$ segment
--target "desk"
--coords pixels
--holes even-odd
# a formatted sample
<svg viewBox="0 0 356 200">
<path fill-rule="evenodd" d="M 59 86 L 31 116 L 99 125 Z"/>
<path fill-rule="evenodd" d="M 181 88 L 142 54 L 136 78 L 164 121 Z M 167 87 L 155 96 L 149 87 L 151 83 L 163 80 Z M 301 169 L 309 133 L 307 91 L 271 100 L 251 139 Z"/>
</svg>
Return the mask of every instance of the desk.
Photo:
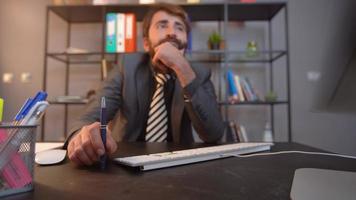
<svg viewBox="0 0 356 200">
<path fill-rule="evenodd" d="M 5 198 L 6 199 L 49 199 L 53 200 L 80 199 L 86 200 L 97 199 L 169 199 L 274 199 L 289 199 L 292 182 L 295 169 L 308 167 L 352 171 L 356 171 L 356 160 L 341 158 L 311 155 L 291 154 L 246 158 L 227 158 L 219 160 L 151 171 L 142 172 L 112 163 L 108 167 L 107 171 L 101 172 L 98 167 L 80 168 L 76 167 L 67 161 L 61 165 L 43 167 L 35 166 L 35 191 Z M 168 144 L 120 143 L 119 147 L 118 156 L 136 155 L 144 153 L 153 153 L 184 148 L 183 146 Z M 294 143 L 277 143 L 271 151 L 292 150 L 318 151 L 320 150 Z"/>
</svg>

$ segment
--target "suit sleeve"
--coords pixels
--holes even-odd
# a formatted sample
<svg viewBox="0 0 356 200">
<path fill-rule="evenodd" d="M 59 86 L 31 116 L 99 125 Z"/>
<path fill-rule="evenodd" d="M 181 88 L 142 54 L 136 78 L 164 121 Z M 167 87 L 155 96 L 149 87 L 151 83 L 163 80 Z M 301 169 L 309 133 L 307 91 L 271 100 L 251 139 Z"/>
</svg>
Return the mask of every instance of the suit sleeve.
<svg viewBox="0 0 356 200">
<path fill-rule="evenodd" d="M 101 97 L 106 97 L 107 113 L 107 117 L 108 121 L 113 119 L 120 108 L 122 104 L 121 86 L 122 86 L 122 67 L 115 67 L 110 73 L 108 77 L 101 85 L 94 99 L 89 102 L 84 112 L 74 123 L 70 130 L 69 135 L 63 147 L 66 148 L 70 139 L 84 126 L 95 122 L 100 121 L 100 111 Z"/>
<path fill-rule="evenodd" d="M 210 70 L 205 70 L 202 72 L 198 72 L 198 70 L 194 70 L 197 76 L 192 82 L 183 89 L 184 96 L 185 102 L 185 107 L 188 113 L 190 119 L 194 128 L 197 132 L 200 138 L 205 142 L 210 143 L 217 142 L 222 136 L 226 128 L 219 111 L 219 107 L 216 100 L 217 98 L 215 92 L 214 87 L 210 79 L 211 74 Z"/>
</svg>

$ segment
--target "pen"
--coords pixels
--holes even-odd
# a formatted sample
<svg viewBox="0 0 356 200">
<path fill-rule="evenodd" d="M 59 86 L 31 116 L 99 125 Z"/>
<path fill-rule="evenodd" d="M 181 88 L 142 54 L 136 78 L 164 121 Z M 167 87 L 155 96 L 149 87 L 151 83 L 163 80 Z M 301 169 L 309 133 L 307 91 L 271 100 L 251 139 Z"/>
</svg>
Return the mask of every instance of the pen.
<svg viewBox="0 0 356 200">
<path fill-rule="evenodd" d="M 45 101 L 47 97 L 47 93 L 43 91 L 39 91 L 34 98 L 25 103 L 26 106 L 23 108 L 21 116 L 22 118 L 27 115 L 27 114 L 30 110 L 37 102 L 41 101 Z"/>
<path fill-rule="evenodd" d="M 102 97 L 101 100 L 101 104 L 100 121 L 100 128 L 101 138 L 104 146 L 104 150 L 105 154 L 100 157 L 100 165 L 102 170 L 106 168 L 106 158 L 107 160 L 106 151 L 106 129 L 107 125 L 106 114 L 106 106 L 105 97 Z"/>
<path fill-rule="evenodd" d="M 16 115 L 14 119 L 14 122 L 18 122 L 24 117 L 23 113 L 25 109 L 26 108 L 27 108 L 32 101 L 32 98 L 28 98 L 22 106 L 19 111 Z"/>
</svg>

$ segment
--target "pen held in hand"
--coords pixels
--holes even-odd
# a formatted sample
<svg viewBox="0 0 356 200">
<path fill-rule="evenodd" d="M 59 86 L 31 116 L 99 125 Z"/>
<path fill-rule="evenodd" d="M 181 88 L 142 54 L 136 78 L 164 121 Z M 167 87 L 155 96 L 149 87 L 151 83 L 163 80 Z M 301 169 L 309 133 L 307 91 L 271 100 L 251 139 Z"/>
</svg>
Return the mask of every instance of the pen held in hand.
<svg viewBox="0 0 356 200">
<path fill-rule="evenodd" d="M 100 128 L 101 138 L 104 146 L 104 150 L 105 154 L 100 157 L 100 166 L 102 170 L 106 168 L 106 162 L 107 158 L 106 153 L 106 130 L 107 126 L 106 113 L 106 106 L 105 97 L 102 97 L 101 100 L 101 104 L 100 121 Z"/>
</svg>

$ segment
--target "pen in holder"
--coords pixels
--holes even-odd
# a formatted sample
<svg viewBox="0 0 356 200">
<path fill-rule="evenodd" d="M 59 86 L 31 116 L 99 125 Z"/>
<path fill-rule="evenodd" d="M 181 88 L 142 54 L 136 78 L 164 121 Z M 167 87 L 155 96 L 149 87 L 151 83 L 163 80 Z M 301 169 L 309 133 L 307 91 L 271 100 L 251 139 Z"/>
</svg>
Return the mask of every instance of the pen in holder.
<svg viewBox="0 0 356 200">
<path fill-rule="evenodd" d="M 33 189 L 33 174 L 34 158 L 36 134 L 36 129 L 37 125 L 2 125 L 0 128 L 0 191 L 0 197 L 3 196 L 29 191 Z"/>
</svg>

